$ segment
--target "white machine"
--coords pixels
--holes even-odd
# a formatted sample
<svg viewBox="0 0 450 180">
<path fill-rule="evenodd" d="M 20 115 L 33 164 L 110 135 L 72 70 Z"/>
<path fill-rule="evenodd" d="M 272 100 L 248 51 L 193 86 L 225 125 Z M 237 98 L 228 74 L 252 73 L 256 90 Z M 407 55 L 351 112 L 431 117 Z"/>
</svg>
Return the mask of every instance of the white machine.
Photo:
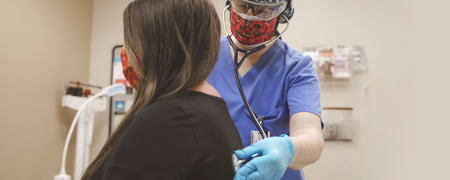
<svg viewBox="0 0 450 180">
<path fill-rule="evenodd" d="M 87 97 L 80 97 L 69 95 L 63 96 L 62 105 L 63 107 L 67 107 L 74 110 L 78 110 L 72 123 L 69 131 L 66 140 L 63 152 L 62 163 L 61 170 L 59 174 L 54 176 L 54 180 L 71 180 L 71 176 L 66 174 L 65 167 L 66 156 L 69 143 L 72 134 L 76 123 L 79 117 L 77 132 L 76 149 L 75 161 L 74 176 L 75 180 L 81 179 L 82 172 L 88 167 L 89 163 L 89 156 L 90 146 L 92 141 L 93 125 L 95 112 L 106 110 L 106 96 L 112 96 L 118 94 L 125 94 L 125 86 L 121 83 L 103 88 L 101 92 L 92 96 Z M 100 99 L 95 99 L 98 97 L 103 97 Z M 83 111 L 84 107 L 87 110 Z"/>
</svg>

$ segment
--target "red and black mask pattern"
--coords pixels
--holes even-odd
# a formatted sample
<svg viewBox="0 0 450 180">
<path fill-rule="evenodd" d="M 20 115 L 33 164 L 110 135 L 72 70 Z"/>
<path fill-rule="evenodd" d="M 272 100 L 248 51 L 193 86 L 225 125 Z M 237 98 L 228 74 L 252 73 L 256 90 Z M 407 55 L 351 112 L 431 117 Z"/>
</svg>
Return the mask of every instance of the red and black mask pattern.
<svg viewBox="0 0 450 180">
<path fill-rule="evenodd" d="M 253 45 L 265 42 L 269 40 L 274 36 L 275 32 L 276 25 L 277 23 L 276 18 L 269 20 L 248 20 L 241 17 L 241 16 L 234 12 L 231 7 L 231 19 L 230 17 L 231 25 L 231 30 L 236 39 L 243 45 Z"/>
<path fill-rule="evenodd" d="M 123 69 L 123 73 L 126 79 L 131 86 L 132 87 L 135 89 L 136 89 L 140 81 L 140 79 L 131 65 L 128 61 L 127 52 L 126 54 L 125 46 L 124 46 L 121 51 L 121 60 Z"/>
</svg>

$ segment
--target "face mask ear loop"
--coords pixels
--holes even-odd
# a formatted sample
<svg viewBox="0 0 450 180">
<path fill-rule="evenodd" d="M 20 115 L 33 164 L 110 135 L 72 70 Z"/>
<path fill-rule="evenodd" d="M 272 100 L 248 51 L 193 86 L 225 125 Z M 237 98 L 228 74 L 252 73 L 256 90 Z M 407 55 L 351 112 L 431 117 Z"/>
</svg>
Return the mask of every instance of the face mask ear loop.
<svg viewBox="0 0 450 180">
<path fill-rule="evenodd" d="M 287 24 L 286 28 L 277 36 L 278 37 L 273 40 L 265 44 L 265 46 L 268 46 L 273 43 L 278 39 L 281 38 L 282 34 L 284 34 L 287 29 L 288 29 L 290 21 L 289 23 L 289 21 L 287 17 L 283 15 L 282 19 L 283 18 L 286 20 Z"/>
<path fill-rule="evenodd" d="M 280 16 L 277 17 L 277 21 L 275 29 L 275 32 L 278 32 L 279 35 L 279 31 L 277 30 L 280 22 L 281 17 L 282 18 L 281 14 L 282 14 L 281 12 Z M 283 12 L 284 12 L 284 11 L 283 10 Z M 278 39 L 278 38 L 277 37 L 277 39 Z"/>
</svg>

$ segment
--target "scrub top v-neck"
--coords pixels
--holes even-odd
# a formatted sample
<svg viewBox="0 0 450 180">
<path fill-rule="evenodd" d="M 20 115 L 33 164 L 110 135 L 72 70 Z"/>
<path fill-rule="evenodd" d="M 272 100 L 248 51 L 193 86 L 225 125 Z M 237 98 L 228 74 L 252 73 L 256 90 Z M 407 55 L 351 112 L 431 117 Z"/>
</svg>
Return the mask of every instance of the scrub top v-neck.
<svg viewBox="0 0 450 180">
<path fill-rule="evenodd" d="M 249 71 L 242 76 L 240 73 L 238 74 L 240 78 L 241 84 L 242 85 L 246 83 L 248 81 L 250 81 L 261 72 L 264 64 L 268 59 L 263 57 L 268 53 L 266 53 L 261 56 L 261 57 L 249 70 Z M 224 58 L 227 59 L 228 59 L 228 67 L 230 71 L 232 71 L 234 78 L 234 66 L 230 49 L 229 48 Z"/>
<path fill-rule="evenodd" d="M 294 114 L 300 112 L 309 112 L 321 117 L 320 86 L 313 61 L 309 56 L 304 56 L 298 51 L 294 49 L 281 40 L 277 40 L 260 58 L 246 74 L 240 79 L 242 87 L 250 105 L 257 115 L 264 115 L 262 126 L 265 131 L 270 131 L 270 136 L 279 136 L 282 134 L 290 134 L 289 127 L 290 117 Z M 228 39 L 222 36 L 218 60 L 214 69 L 207 80 L 219 93 L 226 103 L 230 114 L 239 132 L 244 147 L 249 146 L 251 138 L 251 131 L 258 131 L 248 113 L 242 100 L 235 80 L 233 60 L 231 54 Z M 303 173 L 288 168 L 282 179 L 303 179 Z"/>
</svg>

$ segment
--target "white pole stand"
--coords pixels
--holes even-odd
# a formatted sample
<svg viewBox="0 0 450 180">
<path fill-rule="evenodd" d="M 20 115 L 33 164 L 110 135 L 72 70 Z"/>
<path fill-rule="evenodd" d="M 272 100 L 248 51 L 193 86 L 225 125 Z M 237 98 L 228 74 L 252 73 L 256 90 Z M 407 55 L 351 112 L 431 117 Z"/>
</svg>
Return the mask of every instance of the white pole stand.
<svg viewBox="0 0 450 180">
<path fill-rule="evenodd" d="M 94 122 L 95 112 L 103 111 L 106 110 L 106 97 L 104 96 L 101 98 L 95 99 L 90 103 L 86 107 L 81 114 L 78 121 L 75 158 L 74 180 L 80 180 L 83 172 L 88 166 L 90 162 L 89 161 L 90 146 L 92 143 L 92 137 Z M 80 97 L 68 95 L 63 95 L 62 106 L 78 111 L 82 104 L 89 99 L 85 97 Z"/>
</svg>

